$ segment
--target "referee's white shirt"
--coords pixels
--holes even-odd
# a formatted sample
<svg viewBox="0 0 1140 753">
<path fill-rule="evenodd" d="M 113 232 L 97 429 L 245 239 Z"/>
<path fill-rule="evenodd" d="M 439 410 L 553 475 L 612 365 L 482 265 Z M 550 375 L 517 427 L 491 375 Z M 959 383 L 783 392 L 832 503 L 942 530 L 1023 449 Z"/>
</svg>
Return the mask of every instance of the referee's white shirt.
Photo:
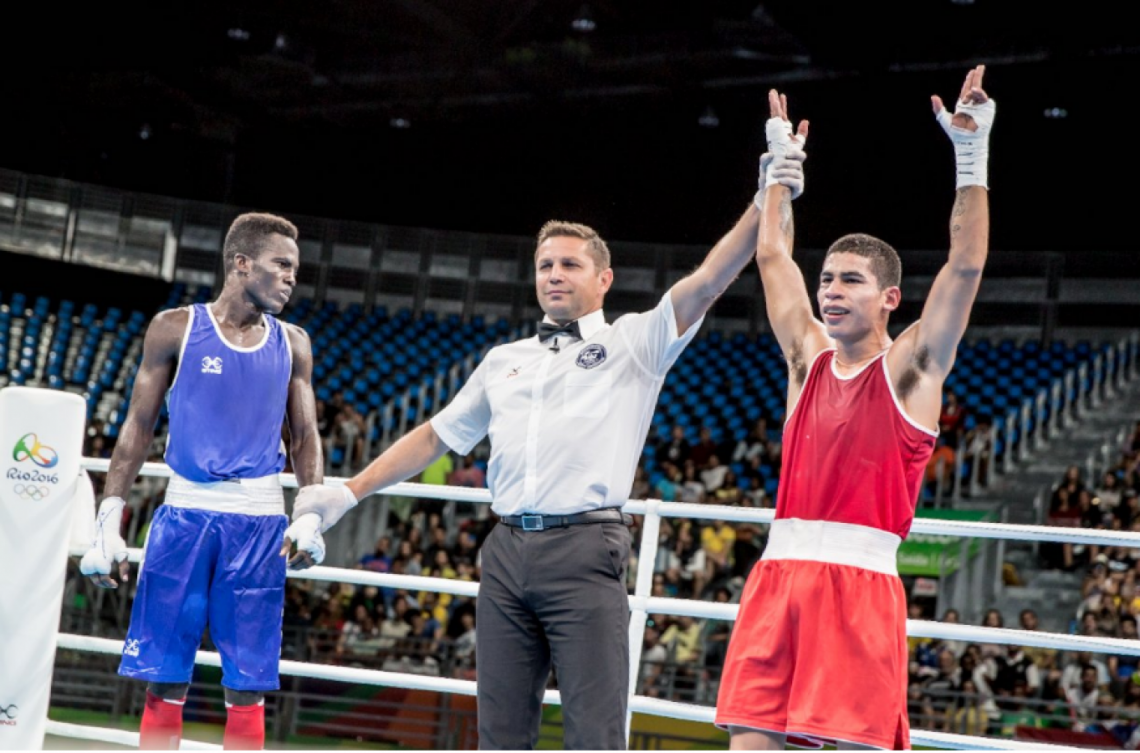
<svg viewBox="0 0 1140 753">
<path fill-rule="evenodd" d="M 601 309 L 578 320 L 583 340 L 562 335 L 541 344 L 537 336 L 492 348 L 449 406 L 431 419 L 431 425 L 443 442 L 461 455 L 469 452 L 484 436 L 490 435 L 491 447 L 487 478 L 496 514 L 568 514 L 624 505 L 631 491 L 633 478 L 665 374 L 700 328 L 701 320 L 679 334 L 669 291 L 654 310 L 621 317 L 610 326 Z M 559 352 L 551 349 L 556 340 Z"/>
</svg>

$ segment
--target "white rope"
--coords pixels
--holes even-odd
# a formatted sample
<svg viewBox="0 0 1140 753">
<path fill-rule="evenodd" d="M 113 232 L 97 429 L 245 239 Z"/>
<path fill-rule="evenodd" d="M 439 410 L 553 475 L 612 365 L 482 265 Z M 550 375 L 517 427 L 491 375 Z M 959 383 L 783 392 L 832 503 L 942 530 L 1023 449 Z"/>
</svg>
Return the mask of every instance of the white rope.
<svg viewBox="0 0 1140 753">
<path fill-rule="evenodd" d="M 1140 656 L 1140 641 L 1120 638 L 1096 637 L 967 625 L 923 620 L 907 620 L 907 636 L 967 642 L 1034 647 L 1135 656 Z M 340 568 L 315 567 L 301 571 L 288 571 L 287 576 L 292 579 L 329 581 L 413 591 L 427 591 L 477 598 L 479 587 L 477 582 L 421 576 L 401 575 Z M 736 621 L 739 605 L 687 599 L 652 597 L 645 599 L 629 596 L 630 610 L 641 610 L 647 613 Z M 129 560 L 137 562 L 143 550 L 131 548 Z"/>
<path fill-rule="evenodd" d="M 948 520 L 916 517 L 911 526 L 911 533 L 962 538 L 982 538 L 1116 546 L 1140 547 L 1140 533 L 1051 526 L 1041 526 Z M 720 505 L 667 502 L 659 505 L 655 510 L 663 517 L 716 520 L 764 524 L 770 524 L 775 518 L 775 510 L 771 508 L 751 508 Z M 646 501 L 631 500 L 623 508 L 624 513 L 645 514 L 647 508 Z"/>
<path fill-rule="evenodd" d="M 1140 549 L 1140 533 L 1066 527 L 1008 524 L 967 521 L 956 521 L 928 518 L 914 518 L 911 529 L 912 533 L 963 538 L 981 538 L 1130 547 Z M 718 505 L 667 502 L 658 505 L 657 512 L 664 517 L 770 524 L 775 519 L 775 510 L 770 508 L 752 508 Z M 390 495 L 484 504 L 492 503 L 490 491 L 486 489 L 402 482 L 377 491 L 376 495 Z M 171 477 L 172 471 L 164 463 L 145 463 L 139 473 L 144 476 Z M 84 457 L 79 465 L 90 471 L 107 472 L 111 460 Z M 645 515 L 647 508 L 647 500 L 629 500 L 622 508 L 627 514 Z M 297 488 L 295 474 L 279 474 L 283 488 Z M 324 483 L 334 486 L 343 485 L 347 479 L 340 477 L 326 477 Z"/>
<path fill-rule="evenodd" d="M 471 597 L 476 597 L 478 592 L 478 583 L 462 580 L 433 577 L 380 573 L 364 570 L 318 566 L 299 571 L 287 571 L 287 577 L 293 579 L 348 583 L 356 585 L 369 585 L 384 588 L 413 591 L 426 591 Z M 128 549 L 128 561 L 137 563 L 142 560 L 144 550 L 136 548 Z M 86 552 L 82 549 L 72 549 L 69 554 L 80 557 Z"/>
<path fill-rule="evenodd" d="M 1140 656 L 1140 640 L 1070 635 L 1045 632 L 986 627 L 922 620 L 907 620 L 907 635 L 913 637 L 960 641 L 970 643 L 1011 645 L 1136 656 Z M 641 600 L 631 596 L 631 608 L 644 610 L 649 613 L 733 621 L 737 618 L 739 605 L 670 598 L 653 597 Z"/>
<path fill-rule="evenodd" d="M 281 660 L 280 672 L 285 675 L 345 682 L 364 685 L 383 686 L 476 696 L 476 685 L 474 681 L 427 677 L 415 674 L 305 663 L 296 661 Z M 953 749 L 1027 750 L 1045 748 L 1062 750 L 1056 746 L 1019 743 L 1011 741 L 963 736 L 912 730 L 911 742 Z M 630 700 L 630 711 L 677 719 L 713 723 L 715 719 L 715 708 L 634 695 Z M 58 648 L 117 655 L 122 653 L 123 641 L 68 634 L 59 634 Z M 138 734 L 68 725 L 76 730 L 89 729 L 105 736 L 87 738 L 137 746 Z M 198 651 L 195 658 L 197 664 L 217 667 L 221 664 L 219 655 L 214 652 Z M 561 705 L 560 694 L 555 689 L 544 692 L 544 704 Z M 133 734 L 133 743 L 127 736 L 111 740 L 111 735 L 128 736 Z M 78 733 L 67 736 L 83 737 Z"/>
<path fill-rule="evenodd" d="M 1140 656 L 1140 641 L 1079 636 L 908 620 L 907 631 L 909 636 Z M 912 526 L 913 533 L 962 538 L 991 538 L 1140 547 L 1140 534 L 1084 529 L 941 520 L 917 518 Z M 285 660 L 280 662 L 281 674 L 369 685 L 380 685 L 475 696 L 475 682 L 356 668 L 311 664 Z M 465 581 L 370 572 L 318 566 L 304 571 L 289 571 L 290 578 L 351 583 L 401 589 L 430 591 L 477 597 L 478 583 Z M 679 518 L 711 519 L 766 524 L 774 520 L 775 510 L 649 501 L 630 501 L 622 508 L 626 513 Z M 652 597 L 643 594 L 629 597 L 633 613 L 659 613 L 735 621 L 738 605 Z M 486 504 L 492 502 L 489 490 L 401 482 L 377 493 Z M 919 731 L 912 732 L 913 742 L 954 749 L 1036 749 L 1057 747 Z M 712 723 L 715 709 L 637 696 L 631 698 L 631 711 Z M 58 636 L 58 647 L 120 655 L 124 643 L 120 641 L 62 634 Z M 172 471 L 163 463 L 146 463 L 140 474 L 169 477 Z M 84 469 L 107 472 L 110 460 L 83 458 Z M 220 656 L 211 652 L 197 652 L 196 663 L 220 667 Z M 280 474 L 283 487 L 295 488 L 298 482 L 293 474 Z M 557 691 L 546 691 L 545 703 L 560 703 Z M 324 481 L 331 485 L 342 485 L 346 479 L 329 477 Z M 130 550 L 130 561 L 140 561 L 142 550 Z"/>
<path fill-rule="evenodd" d="M 389 686 L 437 692 L 454 693 L 472 696 L 476 695 L 475 682 L 414 674 L 329 665 L 314 664 L 289 660 L 280 660 L 279 672 L 284 675 L 343 682 L 362 685 Z M 71 634 L 58 634 L 57 639 L 58 648 L 114 655 L 121 655 L 125 643 L 121 640 L 107 639 Z M 222 661 L 217 652 L 198 651 L 194 663 L 206 666 L 220 667 Z"/>
<path fill-rule="evenodd" d="M 378 490 L 376 494 L 383 495 L 407 496 L 434 499 L 488 504 L 492 502 L 490 492 L 486 489 L 403 482 Z M 166 463 L 147 462 L 140 468 L 139 475 L 169 478 L 174 474 Z M 83 457 L 80 462 L 80 467 L 87 470 L 105 473 L 109 470 L 111 459 Z M 295 474 L 282 472 L 279 476 L 283 488 L 297 488 L 298 484 Z M 331 486 L 342 486 L 348 479 L 341 477 L 324 477 L 324 483 Z"/>
<path fill-rule="evenodd" d="M 140 743 L 140 736 L 138 732 L 67 723 L 50 720 L 46 723 L 46 734 L 67 738 L 88 740 L 120 745 L 133 748 L 138 748 Z M 202 750 L 223 748 L 219 745 L 183 739 L 180 745 L 180 749 L 197 749 Z"/>
</svg>

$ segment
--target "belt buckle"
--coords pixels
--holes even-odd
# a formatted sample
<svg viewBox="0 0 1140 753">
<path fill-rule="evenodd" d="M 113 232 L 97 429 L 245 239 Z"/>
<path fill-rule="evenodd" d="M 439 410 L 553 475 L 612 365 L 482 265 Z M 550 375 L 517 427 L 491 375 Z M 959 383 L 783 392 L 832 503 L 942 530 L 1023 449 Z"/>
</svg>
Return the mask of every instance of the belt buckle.
<svg viewBox="0 0 1140 753">
<path fill-rule="evenodd" d="M 521 517 L 521 526 L 524 531 L 543 531 L 544 529 L 543 519 L 541 515 L 531 515 L 523 514 Z"/>
</svg>

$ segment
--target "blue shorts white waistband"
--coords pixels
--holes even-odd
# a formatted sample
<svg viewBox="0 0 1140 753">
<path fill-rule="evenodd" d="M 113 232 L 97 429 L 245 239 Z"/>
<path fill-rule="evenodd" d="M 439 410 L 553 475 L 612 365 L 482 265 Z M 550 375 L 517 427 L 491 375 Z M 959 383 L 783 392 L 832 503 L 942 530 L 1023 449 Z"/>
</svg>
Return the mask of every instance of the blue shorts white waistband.
<svg viewBox="0 0 1140 753">
<path fill-rule="evenodd" d="M 194 482 L 174 474 L 170 478 L 165 497 L 165 504 L 183 508 L 258 516 L 285 515 L 283 492 L 279 477 L 274 475 L 257 478 L 207 483 Z"/>
</svg>

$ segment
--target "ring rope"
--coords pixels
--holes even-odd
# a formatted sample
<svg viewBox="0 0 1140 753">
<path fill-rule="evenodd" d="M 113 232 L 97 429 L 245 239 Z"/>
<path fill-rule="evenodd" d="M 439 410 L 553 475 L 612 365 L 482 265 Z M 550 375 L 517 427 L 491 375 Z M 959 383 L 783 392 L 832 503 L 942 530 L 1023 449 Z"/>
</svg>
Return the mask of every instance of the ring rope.
<svg viewBox="0 0 1140 753">
<path fill-rule="evenodd" d="M 1140 548 L 1140 533 L 1131 532 L 1034 525 L 955 521 L 927 518 L 915 518 L 911 527 L 911 533 L 962 538 L 985 538 L 1056 543 L 1089 544 Z M 666 502 L 659 500 L 630 500 L 621 508 L 624 512 L 636 515 L 645 515 L 651 502 L 658 502 L 655 512 L 663 517 L 695 519 L 711 519 L 739 522 L 770 524 L 775 518 L 775 510 L 771 508 L 750 508 L 721 505 Z M 490 490 L 407 482 L 403 482 L 378 490 L 375 494 L 413 497 L 449 501 L 490 504 L 492 500 Z M 170 478 L 172 471 L 163 463 L 145 463 L 139 475 Z M 83 458 L 81 467 L 91 471 L 106 472 L 110 459 Z M 296 475 L 281 473 L 280 477 L 283 488 L 297 488 Z M 332 486 L 342 486 L 347 479 L 340 477 L 328 477 L 323 483 Z"/>
<path fill-rule="evenodd" d="M 313 664 L 283 659 L 280 663 L 280 672 L 285 675 L 377 686 L 386 686 L 476 696 L 476 682 L 378 670 Z M 1070 750 L 1062 747 L 916 730 L 911 730 L 911 742 L 953 749 L 1035 750 L 1039 749 Z M 715 708 L 634 695 L 630 700 L 630 711 L 677 719 L 709 723 L 715 721 Z M 122 654 L 123 641 L 61 633 L 56 640 L 59 648 L 115 655 Z M 198 651 L 195 658 L 197 664 L 217 667 L 221 665 L 220 655 L 215 652 Z M 52 733 L 72 737 L 82 737 L 85 730 L 95 730 L 101 735 L 108 732 L 104 729 L 67 725 L 72 729 Z M 545 704 L 560 705 L 560 693 L 555 690 L 546 690 L 543 700 Z M 120 740 L 101 736 L 86 738 L 115 742 Z M 107 734 L 126 735 L 133 734 L 114 731 Z M 133 742 L 137 746 L 137 732 Z"/>
<path fill-rule="evenodd" d="M 907 635 L 914 637 L 973 642 L 1140 656 L 1140 641 L 1118 638 L 1096 637 L 957 624 L 926 620 L 907 620 Z M 287 571 L 287 577 L 292 579 L 347 583 L 413 591 L 427 591 L 477 598 L 479 587 L 477 582 L 430 577 L 367 572 L 358 570 L 317 566 L 303 571 Z M 732 621 L 737 619 L 739 605 L 687 599 L 655 597 L 645 598 L 629 595 L 630 610 L 643 610 L 649 613 Z M 139 562 L 143 549 L 129 549 L 129 561 Z M 76 557 L 83 552 L 71 551 Z"/>
<path fill-rule="evenodd" d="M 81 739 L 120 745 L 133 748 L 139 748 L 140 742 L 140 734 L 132 731 L 98 727 L 61 722 L 48 719 L 45 729 L 46 734 L 75 739 Z M 222 749 L 222 746 L 183 738 L 180 743 L 180 749 L 196 750 Z"/>
<path fill-rule="evenodd" d="M 1140 656 L 1140 643 L 1122 639 L 1081 636 L 935 622 L 907 620 L 908 636 Z M 911 529 L 914 533 L 963 538 L 991 538 L 1068 543 L 1084 543 L 1140 547 L 1140 534 L 1085 529 L 924 519 L 915 519 Z M 476 682 L 411 674 L 282 660 L 279 667 L 282 674 L 362 684 L 476 695 Z M 476 597 L 480 585 L 475 582 L 417 576 L 365 572 L 342 568 L 316 567 L 301 571 L 288 571 L 287 576 L 294 579 L 328 581 Z M 626 513 L 679 518 L 713 519 L 766 524 L 775 519 L 775 510 L 643 500 L 629 502 L 622 508 Z M 692 600 L 630 595 L 630 608 L 636 613 L 681 615 L 735 621 L 739 606 Z M 1028 750 L 1046 748 L 1065 751 L 1066 747 L 912 730 L 912 742 L 950 749 Z M 490 490 L 404 482 L 386 488 L 377 493 L 424 498 L 490 504 Z M 640 696 L 631 696 L 629 711 L 709 723 L 714 722 L 715 708 Z M 137 733 L 49 722 L 49 732 L 62 736 L 138 745 Z M 62 634 L 57 637 L 58 648 L 120 655 L 123 641 Z M 173 472 L 164 463 L 145 463 L 140 475 L 170 477 Z M 110 460 L 84 457 L 81 464 L 86 470 L 107 472 Z M 220 656 L 213 652 L 197 652 L 196 663 L 220 667 Z M 294 474 L 279 474 L 284 488 L 297 488 Z M 546 691 L 544 703 L 560 704 L 558 691 Z M 205 749 L 218 747 L 186 740 L 183 747 Z M 140 562 L 144 550 L 130 549 L 129 561 Z M 325 483 L 342 486 L 346 479 L 329 477 Z"/>
</svg>

